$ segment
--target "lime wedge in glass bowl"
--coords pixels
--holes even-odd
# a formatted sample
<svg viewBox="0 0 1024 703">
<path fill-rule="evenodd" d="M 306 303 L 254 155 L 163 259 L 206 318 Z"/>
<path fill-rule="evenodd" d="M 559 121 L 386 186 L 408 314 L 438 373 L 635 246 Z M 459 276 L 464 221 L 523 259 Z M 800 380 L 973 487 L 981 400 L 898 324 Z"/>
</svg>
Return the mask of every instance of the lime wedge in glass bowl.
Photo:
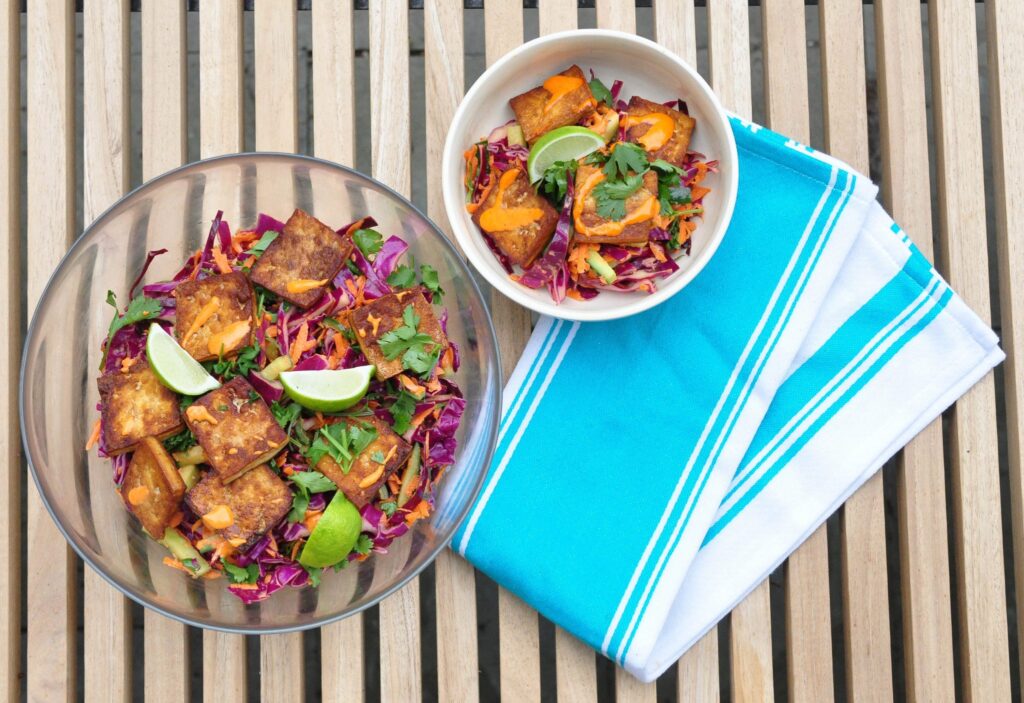
<svg viewBox="0 0 1024 703">
<path fill-rule="evenodd" d="M 156 322 L 150 326 L 146 344 L 146 355 L 151 368 L 162 383 L 178 393 L 191 396 L 198 396 L 219 388 L 221 384 L 198 362 L 186 351 Z"/>
<path fill-rule="evenodd" d="M 551 131 L 540 138 L 530 150 L 527 163 L 527 171 L 531 182 L 537 182 L 543 175 L 544 171 L 556 162 L 575 160 L 583 157 L 605 146 L 605 142 L 601 135 L 584 127 L 576 126 L 565 126 Z"/>
<path fill-rule="evenodd" d="M 311 568 L 319 568 L 334 565 L 346 557 L 355 546 L 362 528 L 362 517 L 353 503 L 339 490 L 328 505 L 313 529 L 298 559 L 302 565 Z"/>
<path fill-rule="evenodd" d="M 375 365 L 367 365 L 347 369 L 306 371 L 288 371 L 280 373 L 279 378 L 288 396 L 300 405 L 311 410 L 327 412 L 336 412 L 350 408 L 363 398 L 375 373 Z"/>
</svg>

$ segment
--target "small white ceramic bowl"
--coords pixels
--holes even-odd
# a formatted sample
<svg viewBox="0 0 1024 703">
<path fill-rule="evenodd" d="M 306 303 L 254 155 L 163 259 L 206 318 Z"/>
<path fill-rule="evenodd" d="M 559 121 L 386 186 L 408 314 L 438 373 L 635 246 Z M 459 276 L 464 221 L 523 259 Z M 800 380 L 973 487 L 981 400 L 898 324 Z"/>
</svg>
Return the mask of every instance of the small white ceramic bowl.
<svg viewBox="0 0 1024 703">
<path fill-rule="evenodd" d="M 650 308 L 671 297 L 689 283 L 709 261 L 723 237 L 732 214 L 738 185 L 737 152 L 727 115 L 712 90 L 694 68 L 658 44 L 632 34 L 603 30 L 579 30 L 544 36 L 519 47 L 496 62 L 471 87 L 456 112 L 445 142 L 442 167 L 443 193 L 446 212 L 457 240 L 470 262 L 491 285 L 513 301 L 539 313 L 569 320 L 592 321 L 625 317 Z M 708 175 L 703 184 L 713 189 L 704 199 L 705 217 L 693 235 L 691 255 L 678 258 L 681 269 L 668 278 L 657 280 L 657 292 L 604 292 L 590 301 L 565 300 L 556 305 L 545 288 L 534 291 L 509 279 L 465 209 L 463 152 L 493 129 L 514 117 L 507 100 L 542 83 L 547 77 L 575 63 L 586 72 L 591 68 L 609 87 L 616 78 L 624 82 L 622 99 L 637 95 L 659 102 L 681 97 L 698 123 L 689 148 L 719 162 L 719 173 Z"/>
</svg>

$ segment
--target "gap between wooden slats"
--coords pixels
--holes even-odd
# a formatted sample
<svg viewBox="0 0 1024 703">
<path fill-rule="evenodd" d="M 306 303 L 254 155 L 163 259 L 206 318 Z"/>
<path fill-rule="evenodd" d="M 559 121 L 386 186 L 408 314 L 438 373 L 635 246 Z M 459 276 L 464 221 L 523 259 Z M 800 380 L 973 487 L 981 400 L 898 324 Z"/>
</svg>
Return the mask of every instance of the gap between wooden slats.
<svg viewBox="0 0 1024 703">
<path fill-rule="evenodd" d="M 774 701 L 774 689 L 769 581 L 765 579 L 730 613 L 729 661 L 731 666 L 729 684 L 733 699 L 739 701 Z M 728 0 L 708 6 L 708 40 L 711 75 L 711 84 L 726 108 L 747 119 L 752 119 L 752 99 L 748 9 L 746 0 Z M 681 671 L 680 686 L 684 682 Z"/>
<path fill-rule="evenodd" d="M 893 699 L 886 559 L 885 515 L 882 474 L 879 470 L 843 506 L 841 517 L 843 599 L 845 627 L 846 690 L 851 701 L 883 701 Z M 863 10 L 860 0 L 836 0 L 819 6 L 826 151 L 864 173 L 868 172 L 868 135 L 864 51 Z"/>
<path fill-rule="evenodd" d="M 786 596 L 788 685 L 791 700 L 821 702 L 833 699 L 831 628 L 826 527 L 822 525 L 790 557 L 786 566 Z M 763 6 L 767 116 L 770 127 L 807 144 L 810 140 L 807 64 L 803 1 L 799 0 L 766 0 Z"/>
<path fill-rule="evenodd" d="M 142 177 L 145 182 L 185 162 L 187 137 L 186 120 L 186 37 L 185 8 L 183 4 L 154 2 L 150 0 L 144 4 L 141 17 L 142 105 Z M 144 615 L 144 689 L 147 702 L 174 702 L 189 698 L 188 643 L 186 626 L 146 608 Z"/>
<path fill-rule="evenodd" d="M 3 609 L 0 613 L 0 680 L 4 681 L 2 691 L 7 700 L 16 700 L 20 697 L 21 647 L 21 497 L 22 483 L 21 444 L 18 426 L 17 387 L 23 320 L 20 301 L 25 287 L 21 272 L 20 179 L 20 158 L 7 157 L 0 168 L 0 225 L 3 229 L 0 251 L 0 273 L 4 278 L 5 301 L 0 308 L 0 327 L 9 331 L 0 351 L 0 377 L 7 386 L 0 399 L 0 459 L 7 463 L 6 477 L 0 483 L 0 504 L 3 508 L 3 537 L 0 544 L 0 593 L 4 594 Z M 6 0 L 0 7 L 0 42 L 5 48 L 0 57 L 0 148 L 7 155 L 20 154 L 20 59 L 21 37 L 18 3 L 14 0 Z"/>
<path fill-rule="evenodd" d="M 322 119 L 313 118 L 315 156 L 351 166 L 355 162 L 354 58 L 353 11 L 351 0 L 340 0 L 332 3 L 318 2 L 312 5 L 312 83 L 314 115 L 320 115 Z M 363 626 L 363 614 L 357 614 L 337 623 L 324 626 L 321 630 L 320 663 L 321 689 L 324 702 L 331 703 L 350 703 L 362 701 L 365 697 Z"/>
<path fill-rule="evenodd" d="M 946 501 L 941 420 L 936 420 L 907 445 L 899 459 L 897 492 L 901 565 L 901 602 L 903 614 L 903 652 L 907 699 L 914 701 L 953 701 L 955 696 L 946 514 Z M 932 258 L 932 229 L 924 65 L 920 7 L 897 0 L 877 0 L 874 10 L 875 16 L 881 131 L 883 203 L 925 255 Z"/>
<path fill-rule="evenodd" d="M 199 30 L 199 60 L 200 158 L 242 151 L 243 118 L 243 25 L 241 4 L 209 2 L 200 5 Z M 205 629 L 202 634 L 203 650 L 203 700 L 207 703 L 223 700 L 245 701 L 247 696 L 246 644 L 245 637 Z M 229 206 L 221 200 L 228 196 L 206 192 L 207 208 Z M 203 211 L 204 219 L 213 218 L 213 212 Z M 232 226 L 241 226 L 240 222 L 231 222 Z"/>
<path fill-rule="evenodd" d="M 83 172 L 84 176 L 83 209 L 84 221 L 87 225 L 123 195 L 129 180 L 129 47 L 130 28 L 128 0 L 112 0 L 106 3 L 88 3 L 83 10 Z M 130 615 L 127 599 L 90 567 L 85 567 L 83 601 L 88 607 L 88 616 L 83 621 L 84 651 L 84 700 L 100 703 L 128 700 L 130 691 L 129 671 L 130 655 L 129 649 Z M 106 484 L 101 484 L 98 490 L 110 490 Z"/>
<path fill-rule="evenodd" d="M 1020 320 L 1024 311 L 1024 181 L 1021 177 L 1024 153 L 1021 131 L 1017 123 L 1024 103 L 1024 84 L 1020 68 L 1024 58 L 1024 6 L 1015 1 L 991 0 L 986 5 L 987 25 L 990 110 L 994 180 L 996 191 L 998 254 L 1003 347 L 1007 354 L 1004 371 L 1009 484 L 1010 489 L 1017 614 L 1017 635 L 1021 660 L 1015 663 L 1024 675 L 1024 617 L 1019 613 L 1024 601 L 1024 453 L 1024 420 L 1021 415 L 1024 398 L 1024 370 L 1020 354 L 1024 353 L 1024 323 Z"/>
<path fill-rule="evenodd" d="M 502 699 L 528 702 L 541 700 L 538 615 L 517 597 L 499 586 L 498 590 L 499 646 L 499 682 Z M 530 335 L 532 323 L 529 312 L 492 290 L 491 295 L 491 312 L 506 382 Z M 517 3 L 492 3 L 484 5 L 485 41 L 486 62 L 490 65 L 507 52 L 521 44 L 523 37 L 523 12 Z"/>
<path fill-rule="evenodd" d="M 408 197 L 411 189 L 410 155 L 409 34 L 408 12 L 404 3 L 373 3 L 369 9 L 371 100 L 371 147 L 373 176 Z M 419 588 L 418 577 L 380 603 L 378 607 L 379 617 L 381 700 L 419 701 L 422 697 L 422 669 Z"/>
<path fill-rule="evenodd" d="M 254 12 L 255 146 L 257 151 L 296 152 L 298 144 L 297 58 L 296 11 L 294 2 L 264 2 L 256 3 Z M 266 702 L 302 701 L 305 696 L 305 686 L 302 632 L 260 636 L 261 699 Z"/>
<path fill-rule="evenodd" d="M 1001 701 L 1010 699 L 1006 610 L 1001 523 L 994 385 L 991 373 L 961 398 L 949 413 L 957 594 L 963 695 L 970 701 Z M 966 168 L 980 173 L 982 153 L 975 6 L 971 0 L 945 0 L 929 3 L 929 24 L 931 39 L 934 114 L 940 218 L 939 241 L 939 269 L 967 304 L 986 322 L 990 316 L 984 200 L 977 191 L 968 193 L 953 175 Z"/>
<path fill-rule="evenodd" d="M 440 553 L 434 563 L 435 585 L 438 701 L 454 703 L 475 703 L 479 697 L 475 576 L 472 566 L 447 548 Z M 425 63 L 426 161 L 432 169 L 439 168 L 448 127 L 463 94 L 464 78 L 463 56 L 464 46 L 462 0 L 437 0 L 424 6 L 423 16 Z M 451 237 L 451 230 L 445 212 L 440 183 L 431 177 L 427 184 L 427 215 Z"/>
</svg>

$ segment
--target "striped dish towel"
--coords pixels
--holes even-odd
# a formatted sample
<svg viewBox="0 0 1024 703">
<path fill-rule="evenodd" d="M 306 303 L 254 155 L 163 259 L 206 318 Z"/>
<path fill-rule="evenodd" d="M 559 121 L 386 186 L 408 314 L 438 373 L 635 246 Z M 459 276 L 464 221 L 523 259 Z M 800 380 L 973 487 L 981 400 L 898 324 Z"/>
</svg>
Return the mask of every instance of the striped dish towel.
<svg viewBox="0 0 1024 703">
<path fill-rule="evenodd" d="M 1004 357 L 991 330 L 966 307 L 875 201 L 876 187 L 844 164 L 757 125 L 733 119 L 740 162 L 740 192 L 730 229 L 707 268 L 677 296 L 642 315 L 605 323 L 578 323 L 542 318 L 506 389 L 497 448 L 480 496 L 454 538 L 453 548 L 540 612 L 646 682 L 654 679 L 759 583 L 886 460 Z"/>
</svg>

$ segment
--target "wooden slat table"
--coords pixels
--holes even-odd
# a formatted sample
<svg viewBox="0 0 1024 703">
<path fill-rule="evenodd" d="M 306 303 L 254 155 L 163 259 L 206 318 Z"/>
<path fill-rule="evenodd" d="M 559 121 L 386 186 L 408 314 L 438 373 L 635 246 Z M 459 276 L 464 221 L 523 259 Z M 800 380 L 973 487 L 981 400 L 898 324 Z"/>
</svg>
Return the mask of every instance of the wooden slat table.
<svg viewBox="0 0 1024 703">
<path fill-rule="evenodd" d="M 9 470 L 0 485 L 4 539 L 0 541 L 0 674 L 3 700 L 84 701 L 523 701 L 1020 701 L 1024 631 L 1024 321 L 1024 133 L 1018 124 L 1024 101 L 1024 3 L 1013 0 L 816 0 L 586 0 L 433 0 L 83 0 L 0 0 L 0 262 L 5 295 L 0 323 L 8 332 L 0 350 L 0 454 Z M 251 149 L 305 152 L 360 168 L 414 198 L 442 228 L 447 228 L 436 174 L 446 129 L 464 90 L 485 66 L 533 35 L 596 26 L 646 34 L 698 66 L 730 109 L 831 152 L 881 181 L 884 203 L 972 307 L 1000 331 L 1009 360 L 913 441 L 657 684 L 641 685 L 454 556 L 444 552 L 428 572 L 373 610 L 312 633 L 254 638 L 195 631 L 130 603 L 72 556 L 26 478 L 17 425 L 17 372 L 25 324 L 50 272 L 76 233 L 130 187 L 190 159 Z M 509 374 L 531 331 L 530 315 L 495 293 L 490 295 L 505 371 Z"/>
</svg>

